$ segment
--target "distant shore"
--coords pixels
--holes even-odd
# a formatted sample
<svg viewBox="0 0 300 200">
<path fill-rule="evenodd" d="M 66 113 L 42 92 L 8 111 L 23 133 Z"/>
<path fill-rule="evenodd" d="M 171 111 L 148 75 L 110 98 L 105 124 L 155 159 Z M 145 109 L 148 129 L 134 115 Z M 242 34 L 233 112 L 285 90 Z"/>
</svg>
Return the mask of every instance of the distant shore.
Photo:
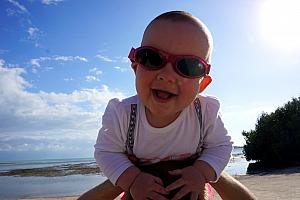
<svg viewBox="0 0 300 200">
<path fill-rule="evenodd" d="M 288 168 L 259 173 L 254 175 L 243 175 L 235 176 L 235 178 L 241 182 L 253 192 L 259 199 L 266 200 L 276 200 L 276 199 L 280 200 L 285 199 L 292 200 L 296 200 L 300 199 L 300 167 L 292 167 Z M 67 196 L 65 197 L 49 197 L 29 198 L 25 198 L 21 200 L 75 200 L 80 196 Z M 220 200 L 221 198 L 216 194 L 213 200 Z"/>
<path fill-rule="evenodd" d="M 0 176 L 18 176 L 22 177 L 31 176 L 37 176 L 52 177 L 63 176 L 74 175 L 81 174 L 79 175 L 96 174 L 100 174 L 101 172 L 98 166 L 95 162 L 88 162 L 90 163 L 70 164 L 64 164 L 55 166 L 45 167 L 34 168 L 24 169 L 16 169 L 5 171 L 0 172 Z"/>
</svg>

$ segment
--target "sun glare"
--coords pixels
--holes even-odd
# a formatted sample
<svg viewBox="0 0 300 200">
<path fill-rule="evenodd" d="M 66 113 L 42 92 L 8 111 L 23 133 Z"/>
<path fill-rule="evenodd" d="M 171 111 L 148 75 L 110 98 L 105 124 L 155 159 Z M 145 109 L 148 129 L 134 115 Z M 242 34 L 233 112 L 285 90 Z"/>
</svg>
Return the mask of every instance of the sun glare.
<svg viewBox="0 0 300 200">
<path fill-rule="evenodd" d="M 279 48 L 285 51 L 291 51 L 300 50 L 300 0 L 267 0 L 261 5 L 260 16 L 260 25 L 261 29 L 264 39 L 268 42 L 275 48 Z"/>
</svg>

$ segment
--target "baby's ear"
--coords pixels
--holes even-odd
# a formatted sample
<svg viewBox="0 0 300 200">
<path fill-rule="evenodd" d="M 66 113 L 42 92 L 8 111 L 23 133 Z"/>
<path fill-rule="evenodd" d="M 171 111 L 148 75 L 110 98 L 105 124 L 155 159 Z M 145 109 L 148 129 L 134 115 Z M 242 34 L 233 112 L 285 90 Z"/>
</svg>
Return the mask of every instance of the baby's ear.
<svg viewBox="0 0 300 200">
<path fill-rule="evenodd" d="M 205 75 L 202 80 L 199 87 L 199 93 L 203 92 L 206 88 L 212 81 L 212 79 L 209 75 Z"/>
<path fill-rule="evenodd" d="M 131 68 L 135 71 L 133 72 L 136 73 L 137 65 L 139 65 L 135 62 L 132 62 L 131 64 Z"/>
</svg>

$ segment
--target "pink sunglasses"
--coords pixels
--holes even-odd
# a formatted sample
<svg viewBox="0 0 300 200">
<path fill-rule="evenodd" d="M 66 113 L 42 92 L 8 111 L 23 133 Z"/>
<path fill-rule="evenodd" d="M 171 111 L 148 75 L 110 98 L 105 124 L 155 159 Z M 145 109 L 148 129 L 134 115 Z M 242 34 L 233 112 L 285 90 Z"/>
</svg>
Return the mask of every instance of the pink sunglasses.
<svg viewBox="0 0 300 200">
<path fill-rule="evenodd" d="M 186 55 L 174 55 L 158 49 L 150 46 L 143 46 L 136 49 L 132 48 L 130 52 L 128 57 L 132 62 L 136 62 L 146 70 L 157 70 L 162 68 L 169 62 L 171 63 L 177 73 L 182 76 L 188 78 L 197 78 L 202 77 L 209 74 L 210 69 L 210 65 L 205 60 L 201 58 L 196 56 Z"/>
</svg>

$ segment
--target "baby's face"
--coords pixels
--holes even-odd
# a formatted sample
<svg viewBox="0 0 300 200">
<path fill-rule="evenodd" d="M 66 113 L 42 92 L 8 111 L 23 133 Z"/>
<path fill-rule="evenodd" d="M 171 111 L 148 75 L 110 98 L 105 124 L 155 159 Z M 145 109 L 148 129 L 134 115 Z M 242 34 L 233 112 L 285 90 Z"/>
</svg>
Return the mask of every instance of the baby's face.
<svg viewBox="0 0 300 200">
<path fill-rule="evenodd" d="M 136 75 L 136 86 L 137 92 L 146 109 L 146 115 L 148 120 L 151 125 L 160 127 L 160 126 L 168 124 L 176 119 L 178 115 L 182 110 L 193 102 L 198 93 L 201 80 L 201 78 L 186 78 L 178 74 L 174 69 L 171 63 L 167 63 L 164 67 L 158 70 L 146 70 L 134 63 L 133 69 L 134 67 Z M 175 55 L 192 55 L 205 58 L 209 49 L 207 39 L 201 28 L 186 22 L 174 22 L 167 20 L 158 20 L 149 27 L 143 36 L 142 46 L 151 46 L 153 47 Z M 166 122 L 155 123 L 160 119 Z"/>
</svg>

